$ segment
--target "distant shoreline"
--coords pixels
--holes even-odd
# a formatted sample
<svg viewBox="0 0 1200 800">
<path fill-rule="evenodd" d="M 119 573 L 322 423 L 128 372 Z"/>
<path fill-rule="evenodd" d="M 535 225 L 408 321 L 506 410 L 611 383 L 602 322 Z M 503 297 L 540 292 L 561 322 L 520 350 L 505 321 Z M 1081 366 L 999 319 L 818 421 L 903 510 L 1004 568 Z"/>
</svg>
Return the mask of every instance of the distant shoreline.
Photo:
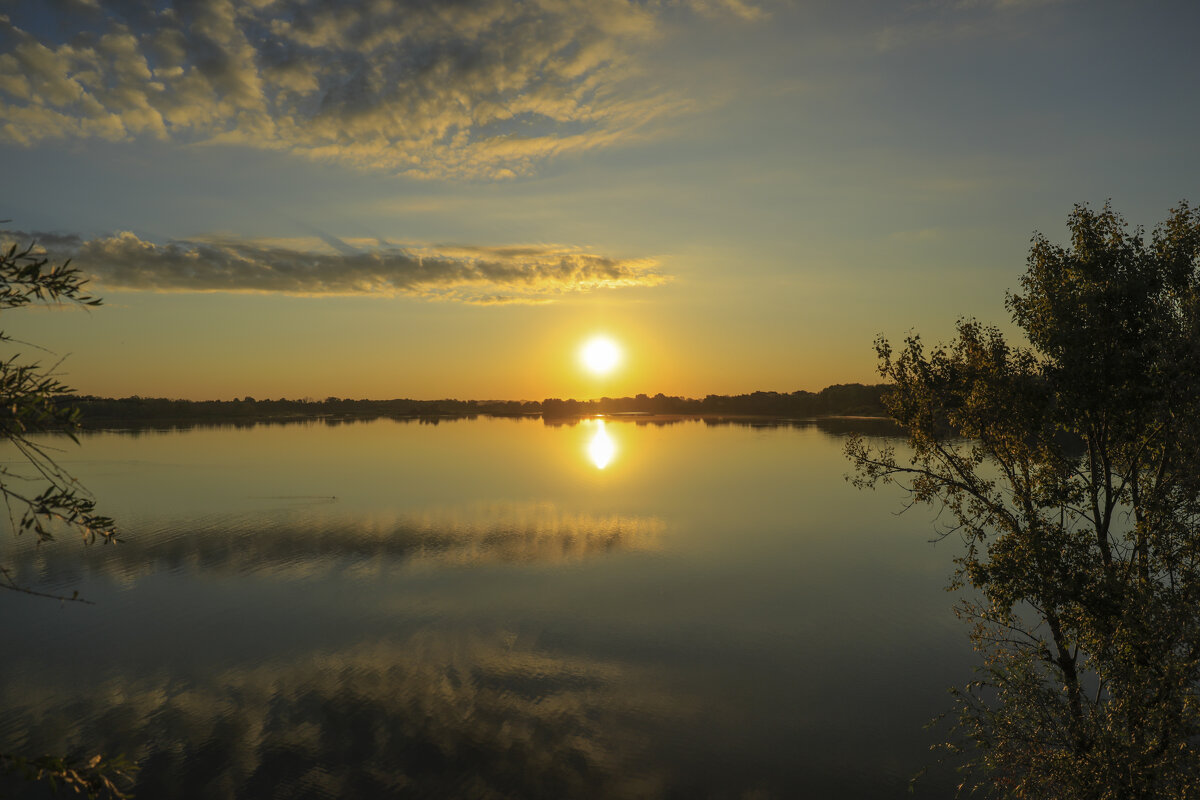
<svg viewBox="0 0 1200 800">
<path fill-rule="evenodd" d="M 612 414 L 590 413 L 571 416 L 547 417 L 539 413 L 519 414 L 466 413 L 462 414 L 388 415 L 302 415 L 225 418 L 210 417 L 143 418 L 84 418 L 78 430 L 85 432 L 116 432 L 139 433 L 179 431 L 201 428 L 247 429 L 278 426 L 308 425 L 343 426 L 386 420 L 424 425 L 434 425 L 481 418 L 538 421 L 549 427 L 573 427 L 587 421 L 601 420 L 620 425 L 665 427 L 691 422 L 701 423 L 709 427 L 727 426 L 761 428 L 816 428 L 835 433 L 855 432 L 900 435 L 903 431 L 890 417 L 862 415 L 830 415 L 800 418 L 745 414 L 666 414 L 634 413 Z"/>
<path fill-rule="evenodd" d="M 661 394 L 587 400 L 549 398 L 539 401 L 420 400 L 404 399 L 378 400 L 337 398 L 260 400 L 250 397 L 234 400 L 197 401 L 139 397 L 114 398 L 63 396 L 58 402 L 78 408 L 80 425 L 86 429 L 118 426 L 149 427 L 154 425 L 267 423 L 309 420 L 343 421 L 380 418 L 411 419 L 439 419 L 485 415 L 497 417 L 539 417 L 548 422 L 599 416 L 638 420 L 678 418 L 802 421 L 818 418 L 877 419 L 887 417 L 881 398 L 888 385 L 841 384 L 813 392 L 801 391 L 786 393 L 760 391 L 739 395 L 709 395 L 703 398 L 685 398 Z"/>
</svg>

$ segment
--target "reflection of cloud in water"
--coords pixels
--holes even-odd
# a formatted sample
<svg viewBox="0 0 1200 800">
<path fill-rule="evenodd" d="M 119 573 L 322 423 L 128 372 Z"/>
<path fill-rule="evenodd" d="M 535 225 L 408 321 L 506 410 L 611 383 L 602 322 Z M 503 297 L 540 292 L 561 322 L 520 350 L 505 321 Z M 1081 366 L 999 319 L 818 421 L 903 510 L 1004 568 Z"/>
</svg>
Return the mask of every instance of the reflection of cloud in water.
<svg viewBox="0 0 1200 800">
<path fill-rule="evenodd" d="M 391 513 L 340 515 L 329 506 L 313 505 L 298 508 L 220 515 L 184 522 L 164 521 L 149 529 L 133 530 L 127 542 L 113 547 L 79 548 L 74 541 L 37 548 L 18 540 L 9 559 L 18 580 L 28 585 L 69 583 L 88 573 L 100 573 L 125 582 L 163 570 L 251 573 L 298 577 L 344 571 L 370 575 L 404 565 L 415 567 L 517 563 L 566 564 L 620 551 L 658 550 L 665 525 L 659 517 L 562 511 L 550 503 L 506 503 L 428 510 L 413 514 Z"/>
<path fill-rule="evenodd" d="M 192 681 L 164 676 L 108 680 L 95 687 L 79 687 L 66 677 L 46 676 L 6 681 L 0 693 L 6 712 L 0 747 L 17 747 L 28 752 L 123 752 L 141 765 L 137 796 L 160 798 L 185 796 L 258 797 L 459 797 L 486 798 L 661 797 L 667 777 L 647 756 L 654 744 L 648 731 L 653 720 L 680 719 L 691 712 L 651 677 L 623 665 L 540 653 L 511 636 L 439 635 L 426 632 L 401 642 L 366 645 L 339 652 L 322 652 L 220 672 Z"/>
</svg>

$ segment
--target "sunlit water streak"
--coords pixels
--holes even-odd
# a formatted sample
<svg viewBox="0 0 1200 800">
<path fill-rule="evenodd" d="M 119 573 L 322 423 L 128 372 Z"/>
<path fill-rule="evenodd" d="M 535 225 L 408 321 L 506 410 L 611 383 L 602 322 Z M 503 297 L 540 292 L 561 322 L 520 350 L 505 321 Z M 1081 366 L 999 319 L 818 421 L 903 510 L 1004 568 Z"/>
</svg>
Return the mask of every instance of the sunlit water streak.
<svg viewBox="0 0 1200 800">
<path fill-rule="evenodd" d="M 616 453 L 616 446 L 612 438 L 608 433 L 603 419 L 597 419 L 592 422 L 596 429 L 588 443 L 588 456 L 597 469 L 605 469 L 612 461 Z"/>
</svg>

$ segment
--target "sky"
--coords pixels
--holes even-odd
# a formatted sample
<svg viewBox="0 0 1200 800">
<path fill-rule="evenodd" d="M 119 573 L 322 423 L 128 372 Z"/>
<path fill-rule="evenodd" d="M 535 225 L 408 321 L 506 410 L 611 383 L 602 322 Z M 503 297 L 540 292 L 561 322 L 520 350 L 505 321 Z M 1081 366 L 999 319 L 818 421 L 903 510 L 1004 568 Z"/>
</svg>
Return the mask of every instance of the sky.
<svg viewBox="0 0 1200 800">
<path fill-rule="evenodd" d="M 0 0 L 0 240 L 35 244 L 90 276 L 100 308 L 7 311 L 0 327 L 82 394 L 208 399 L 300 397 L 517 399 L 816 390 L 833 383 L 876 382 L 875 337 L 948 339 L 959 317 L 974 317 L 1010 331 L 1004 293 L 1017 288 L 1034 231 L 1061 242 L 1074 203 L 1111 204 L 1132 224 L 1152 228 L 1182 198 L 1200 202 L 1200 47 L 1200 4 L 1194 2 L 675 0 L 319 0 Z M 606 375 L 590 374 L 577 355 L 586 340 L 602 333 L 620 345 L 622 361 Z"/>
</svg>

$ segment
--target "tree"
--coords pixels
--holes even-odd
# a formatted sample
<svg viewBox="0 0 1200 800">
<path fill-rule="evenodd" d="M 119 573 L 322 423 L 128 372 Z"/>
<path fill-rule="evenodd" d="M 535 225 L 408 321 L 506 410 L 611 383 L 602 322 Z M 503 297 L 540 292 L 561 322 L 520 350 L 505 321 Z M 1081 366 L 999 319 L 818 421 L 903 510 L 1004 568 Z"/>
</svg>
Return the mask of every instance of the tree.
<svg viewBox="0 0 1200 800">
<path fill-rule="evenodd" d="M 114 520 L 95 513 L 95 501 L 77 481 L 59 465 L 45 447 L 30 437 L 51 431 L 64 433 L 74 441 L 79 424 L 79 411 L 68 402 L 74 391 L 55 377 L 56 364 L 48 368 L 14 355 L 0 359 L 0 440 L 16 450 L 20 457 L 16 466 L 0 463 L 0 490 L 15 534 L 31 533 L 41 542 L 52 539 L 56 531 L 69 527 L 81 533 L 86 542 L 116 540 Z M 68 302 L 86 306 L 99 306 L 101 301 L 83 293 L 84 277 L 68 263 L 53 266 L 30 245 L 21 250 L 15 243 L 0 253 L 0 310 L 18 308 L 34 302 Z M 32 757 L 15 753 L 0 753 L 0 771 L 17 771 L 32 780 L 42 780 L 54 787 L 63 786 L 93 798 L 105 794 L 125 798 L 116 783 L 132 770 L 122 758 L 106 759 L 98 755 L 81 759 L 52 756 Z M 0 564 L 0 584 L 2 588 L 55 599 L 84 602 L 75 595 L 64 597 L 39 592 L 20 584 L 6 567 Z M 1 343 L 18 342 L 0 331 Z"/>
<path fill-rule="evenodd" d="M 0 465 L 0 489 L 16 533 L 31 531 L 42 541 L 52 539 L 55 527 L 65 525 L 80 531 L 89 543 L 98 537 L 110 541 L 115 534 L 113 519 L 95 514 L 95 502 L 70 474 L 61 468 L 43 446 L 29 439 L 31 435 L 52 431 L 66 433 L 74 442 L 79 423 L 79 411 L 67 401 L 74 391 L 55 377 L 56 364 L 47 370 L 37 363 L 24 363 L 19 354 L 0 359 L 0 439 L 15 448 L 34 475 L 20 473 L 8 466 Z M 99 306 L 101 301 L 83 293 L 84 277 L 67 263 L 49 266 L 49 259 L 33 254 L 33 244 L 20 251 L 14 243 L 0 255 L 0 310 L 21 307 L 36 301 L 70 302 L 85 306 Z M 32 479 L 42 482 L 42 490 L 35 494 L 24 487 Z M 7 570 L 0 585 L 12 589 L 17 588 Z M 0 343 L 16 341 L 0 332 Z"/>
<path fill-rule="evenodd" d="M 1070 244 L 1062 248 L 1035 234 L 1019 294 L 1008 294 L 1007 306 L 1028 342 L 1010 345 L 999 329 L 962 319 L 953 342 L 927 351 L 918 335 L 909 337 L 897 352 L 883 337 L 876 342 L 881 374 L 894 385 L 884 400 L 889 413 L 908 430 L 907 451 L 851 438 L 846 447 L 860 488 L 890 482 L 908 490 L 912 502 L 939 506 L 940 534 L 962 537 L 952 588 L 968 590 L 956 610 L 972 623 L 971 640 L 984 660 L 976 680 L 956 692 L 954 749 L 965 745 L 966 786 L 1013 798 L 1200 798 L 1200 252 L 1200 211 L 1183 202 L 1147 238 L 1141 228 L 1131 229 L 1107 204 L 1099 212 L 1077 205 L 1069 218 Z"/>
</svg>

